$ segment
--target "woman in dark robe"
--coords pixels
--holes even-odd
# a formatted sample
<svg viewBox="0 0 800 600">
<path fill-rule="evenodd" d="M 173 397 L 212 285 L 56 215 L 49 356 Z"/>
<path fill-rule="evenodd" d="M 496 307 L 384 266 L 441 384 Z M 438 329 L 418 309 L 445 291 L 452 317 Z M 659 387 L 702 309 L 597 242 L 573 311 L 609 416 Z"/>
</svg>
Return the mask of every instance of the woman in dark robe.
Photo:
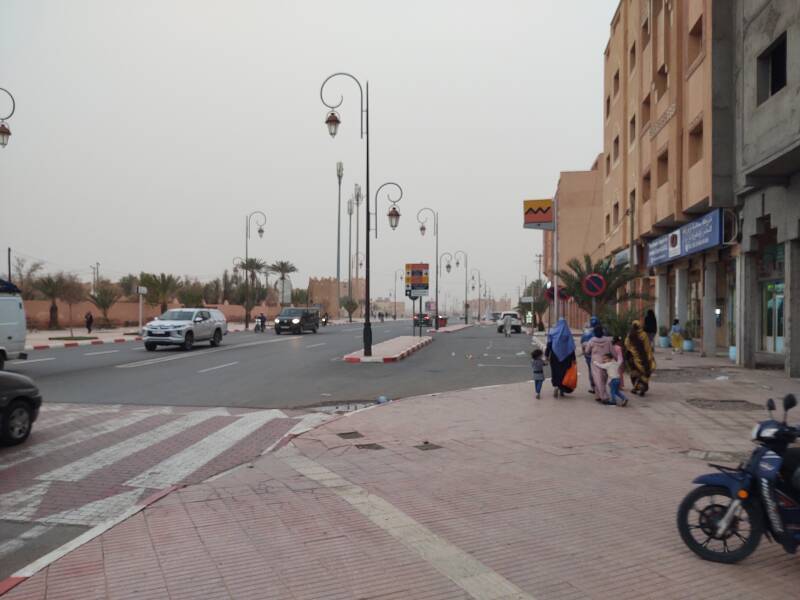
<svg viewBox="0 0 800 600">
<path fill-rule="evenodd" d="M 554 397 L 574 391 L 562 385 L 563 378 L 572 364 L 576 362 L 574 339 L 565 319 L 561 318 L 548 334 L 548 340 L 545 352 L 545 356 L 549 362 L 551 369 L 551 380 L 554 390 Z"/>
<path fill-rule="evenodd" d="M 633 393 L 644 396 L 649 388 L 649 380 L 656 367 L 655 359 L 648 335 L 641 327 L 639 321 L 633 321 L 630 332 L 625 340 L 625 350 L 626 366 L 629 372 L 633 386 Z"/>
</svg>

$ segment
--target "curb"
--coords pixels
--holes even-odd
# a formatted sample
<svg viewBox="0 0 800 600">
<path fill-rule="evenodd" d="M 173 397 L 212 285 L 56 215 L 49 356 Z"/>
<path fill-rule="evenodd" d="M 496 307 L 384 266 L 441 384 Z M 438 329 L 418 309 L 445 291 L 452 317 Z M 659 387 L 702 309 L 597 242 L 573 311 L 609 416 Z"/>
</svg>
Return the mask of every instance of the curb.
<svg viewBox="0 0 800 600">
<path fill-rule="evenodd" d="M 142 341 L 142 336 L 131 336 L 127 338 L 117 338 L 102 340 L 90 340 L 75 342 L 64 342 L 60 344 L 35 344 L 30 347 L 26 347 L 26 350 L 41 350 L 67 348 L 81 347 L 95 345 L 99 345 L 117 343 L 123 343 L 131 341 Z"/>
<path fill-rule="evenodd" d="M 471 323 L 469 324 L 460 324 L 457 326 L 448 326 L 451 327 L 459 327 L 456 329 L 450 329 L 444 328 L 437 330 L 434 328 L 427 329 L 427 333 L 455 333 L 463 330 L 473 326 L 475 324 Z"/>
<path fill-rule="evenodd" d="M 433 338 L 425 338 L 424 340 L 405 350 L 400 354 L 385 356 L 372 356 L 370 357 L 360 356 L 356 354 L 348 354 L 343 357 L 344 362 L 353 364 L 360 363 L 389 363 L 396 362 L 405 358 L 411 354 L 432 343 Z"/>
<path fill-rule="evenodd" d="M 95 526 L 43 556 L 4 579 L 0 580 L 0 597 L 67 554 L 87 543 L 134 515 L 165 496 L 185 486 L 181 485 L 173 485 L 154 493 L 116 517 L 103 522 Z"/>
</svg>

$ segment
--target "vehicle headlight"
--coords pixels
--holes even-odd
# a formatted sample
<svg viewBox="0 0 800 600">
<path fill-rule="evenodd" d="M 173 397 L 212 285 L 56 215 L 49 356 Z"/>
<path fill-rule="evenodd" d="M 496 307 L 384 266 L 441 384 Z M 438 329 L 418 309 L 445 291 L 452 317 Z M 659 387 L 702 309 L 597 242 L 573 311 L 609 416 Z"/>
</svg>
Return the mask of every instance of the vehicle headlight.
<svg viewBox="0 0 800 600">
<path fill-rule="evenodd" d="M 293 318 L 292 321 L 293 324 L 298 324 L 300 323 L 300 319 L 296 318 Z"/>
<path fill-rule="evenodd" d="M 280 323 L 280 319 L 279 318 L 275 318 L 274 321 L 274 323 L 278 324 Z"/>
<path fill-rule="evenodd" d="M 751 440 L 754 441 L 758 439 L 758 435 L 760 426 L 760 424 L 756 424 L 753 428 L 751 434 Z"/>
</svg>

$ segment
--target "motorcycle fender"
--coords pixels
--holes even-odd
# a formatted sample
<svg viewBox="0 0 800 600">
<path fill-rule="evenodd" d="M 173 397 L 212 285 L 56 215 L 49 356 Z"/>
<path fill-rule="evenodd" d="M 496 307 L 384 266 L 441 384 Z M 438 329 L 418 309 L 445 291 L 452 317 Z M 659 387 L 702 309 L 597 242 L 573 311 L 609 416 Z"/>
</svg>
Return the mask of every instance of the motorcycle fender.
<svg viewBox="0 0 800 600">
<path fill-rule="evenodd" d="M 756 473 L 759 478 L 768 480 L 770 483 L 774 482 L 777 477 L 783 462 L 781 457 L 773 451 L 766 451 L 759 459 L 756 468 Z"/>
<path fill-rule="evenodd" d="M 749 488 L 750 481 L 750 477 L 738 478 L 732 476 L 724 473 L 712 473 L 699 476 L 693 480 L 693 483 L 698 484 L 716 486 L 727 488 L 730 492 L 731 496 L 735 498 L 740 490 Z"/>
</svg>

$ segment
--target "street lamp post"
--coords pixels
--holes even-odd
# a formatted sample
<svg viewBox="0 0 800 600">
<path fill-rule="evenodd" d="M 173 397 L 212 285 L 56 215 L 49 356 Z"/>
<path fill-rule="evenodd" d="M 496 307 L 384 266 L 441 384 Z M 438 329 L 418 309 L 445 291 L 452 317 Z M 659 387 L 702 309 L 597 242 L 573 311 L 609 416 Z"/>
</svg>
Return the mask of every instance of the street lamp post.
<svg viewBox="0 0 800 600">
<path fill-rule="evenodd" d="M 11 101 L 11 109 L 7 116 L 0 116 L 0 147 L 6 147 L 7 144 L 11 135 L 11 131 L 6 122 L 6 121 L 12 117 L 15 111 L 15 100 L 12 94 L 7 90 L 3 88 L 0 88 L 1 91 L 8 95 Z"/>
<path fill-rule="evenodd" d="M 354 209 L 354 198 L 352 197 L 348 199 L 347 208 L 349 218 L 348 239 L 348 296 L 352 298 L 352 217 Z"/>
<path fill-rule="evenodd" d="M 397 320 L 397 313 L 396 290 L 398 279 L 402 279 L 405 271 L 404 269 L 396 269 L 394 273 L 394 291 L 393 314 L 393 320 Z M 400 274 L 398 278 L 398 273 Z"/>
<path fill-rule="evenodd" d="M 481 274 L 479 269 L 473 268 L 471 271 L 471 277 L 473 282 L 472 289 L 474 292 L 475 288 L 475 273 L 477 273 L 478 292 L 477 297 L 478 302 L 477 311 L 477 319 L 479 323 L 481 319 L 480 302 L 480 298 L 481 290 L 480 292 L 481 282 Z"/>
<path fill-rule="evenodd" d="M 340 268 L 341 246 L 341 187 L 343 175 L 343 163 L 339 161 L 336 169 L 338 184 L 337 224 L 337 247 L 336 262 L 337 284 L 337 314 L 339 314 L 341 302 L 341 272 Z"/>
<path fill-rule="evenodd" d="M 429 211 L 433 215 L 434 229 L 433 233 L 435 240 L 435 246 L 436 268 L 435 275 L 436 279 L 435 290 L 435 308 L 436 312 L 435 317 L 435 329 L 439 330 L 439 305 L 438 301 L 439 289 L 439 257 L 438 218 L 438 214 L 439 213 L 430 208 L 426 207 L 419 210 L 417 214 L 417 219 L 420 224 L 420 233 L 424 236 L 427 229 L 425 225 L 427 221 L 427 217 L 423 218 L 422 215 L 425 211 Z"/>
<path fill-rule="evenodd" d="M 336 110 L 343 102 L 342 95 L 337 103 L 333 104 L 326 102 L 324 95 L 324 89 L 327 82 L 336 77 L 343 77 L 348 78 L 355 82 L 360 92 L 360 137 L 365 140 L 365 156 L 366 162 L 365 177 L 366 219 L 365 242 L 365 303 L 366 309 L 363 333 L 364 356 L 372 356 L 372 331 L 370 317 L 370 229 L 370 211 L 369 207 L 370 191 L 370 153 L 369 146 L 370 142 L 369 119 L 369 88 L 368 80 L 363 88 L 359 80 L 351 74 L 344 72 L 337 72 L 327 77 L 323 82 L 320 89 L 320 97 L 322 102 L 329 110 L 326 116 L 325 123 L 332 138 L 336 136 L 341 120 Z M 400 197 L 394 201 L 390 200 L 392 207 L 387 215 L 392 229 L 396 227 L 400 216 L 395 205 L 403 195 L 400 189 Z M 377 217 L 375 229 L 377 237 Z M 377 208 L 377 193 L 376 195 L 376 210 Z"/>
<path fill-rule="evenodd" d="M 354 210 L 356 217 L 356 239 L 355 243 L 356 247 L 356 255 L 360 254 L 360 214 L 359 210 L 362 203 L 362 197 L 360 184 L 355 184 L 354 193 Z M 358 281 L 360 270 L 359 266 L 357 265 L 355 273 L 355 279 Z"/>
<path fill-rule="evenodd" d="M 251 293 L 248 275 L 249 263 L 249 250 L 250 228 L 251 222 L 255 216 L 258 227 L 257 231 L 259 238 L 263 238 L 264 232 L 264 226 L 267 220 L 266 215 L 260 211 L 254 211 L 246 216 L 245 239 L 245 258 L 244 263 L 245 267 L 245 331 L 249 328 L 250 307 L 249 306 Z"/>
<path fill-rule="evenodd" d="M 464 317 L 465 323 L 468 323 L 468 282 L 469 278 L 468 257 L 467 253 L 462 250 L 458 250 L 451 255 L 449 252 L 441 254 L 443 257 L 446 253 L 450 258 L 446 266 L 448 274 L 452 268 L 450 262 L 454 260 L 457 268 L 460 266 L 461 259 L 459 255 L 463 258 L 465 270 L 464 307 Z"/>
</svg>

